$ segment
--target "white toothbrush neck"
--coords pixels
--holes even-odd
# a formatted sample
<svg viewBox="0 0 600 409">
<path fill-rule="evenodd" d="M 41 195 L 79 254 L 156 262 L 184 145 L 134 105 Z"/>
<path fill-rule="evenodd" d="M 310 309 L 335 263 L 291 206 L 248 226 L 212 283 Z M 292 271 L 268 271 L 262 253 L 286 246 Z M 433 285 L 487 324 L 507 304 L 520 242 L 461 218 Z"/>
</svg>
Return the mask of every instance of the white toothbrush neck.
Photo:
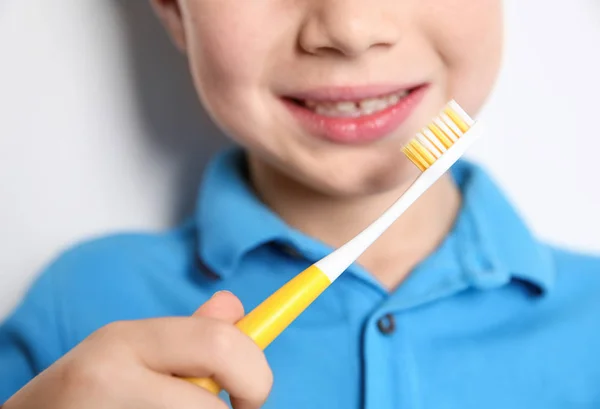
<svg viewBox="0 0 600 409">
<path fill-rule="evenodd" d="M 332 282 L 336 279 L 362 255 L 397 219 L 458 160 L 468 148 L 479 136 L 478 126 L 476 124 L 439 159 L 419 176 L 401 197 L 376 220 L 359 234 L 342 246 L 316 263 L 316 266 L 330 278 Z"/>
</svg>

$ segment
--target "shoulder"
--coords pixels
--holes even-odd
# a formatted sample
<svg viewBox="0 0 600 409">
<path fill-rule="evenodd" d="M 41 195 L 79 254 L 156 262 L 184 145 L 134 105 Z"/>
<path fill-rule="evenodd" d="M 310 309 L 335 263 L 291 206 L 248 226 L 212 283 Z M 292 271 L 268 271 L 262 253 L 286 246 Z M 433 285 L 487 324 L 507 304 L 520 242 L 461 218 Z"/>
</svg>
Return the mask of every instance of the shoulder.
<svg viewBox="0 0 600 409">
<path fill-rule="evenodd" d="M 114 234 L 85 241 L 66 249 L 47 265 L 36 278 L 19 304 L 0 326 L 0 352 L 15 349 L 14 355 L 26 354 L 37 372 L 41 371 L 95 330 L 113 321 L 137 319 L 170 315 L 186 315 L 208 296 L 208 286 L 200 284 L 197 278 L 194 294 L 189 295 L 190 279 L 199 275 L 190 273 L 190 269 L 194 268 L 195 226 L 188 222 L 174 229 L 162 233 L 136 232 Z M 186 298 L 194 303 L 187 305 Z"/>
<path fill-rule="evenodd" d="M 48 270 L 56 274 L 66 274 L 71 278 L 78 275 L 88 276 L 94 272 L 112 270 L 127 270 L 133 268 L 163 269 L 178 265 L 186 260 L 193 250 L 195 239 L 195 230 L 192 224 L 186 223 L 171 230 L 160 232 L 122 232 L 86 240 L 76 244 L 65 250 L 49 264 Z"/>
<path fill-rule="evenodd" d="M 596 255 L 579 251 L 564 248 L 554 247 L 550 247 L 550 253 L 551 253 L 556 274 L 556 281 L 557 287 L 565 286 L 569 288 L 573 287 L 590 288 L 600 289 L 600 255 Z"/>
<path fill-rule="evenodd" d="M 552 307 L 552 311 L 560 311 L 560 315 L 568 322 L 578 323 L 587 326 L 590 332 L 600 343 L 600 322 L 597 312 L 600 308 L 600 261 L 600 257 L 582 252 L 563 248 L 551 247 L 550 251 L 552 255 L 555 275 L 554 283 L 547 299 L 547 305 Z"/>
<path fill-rule="evenodd" d="M 125 232 L 95 238 L 83 241 L 61 252 L 45 269 L 44 275 L 50 275 L 53 279 L 62 283 L 83 280 L 106 279 L 117 276 L 121 279 L 125 279 L 142 271 L 162 271 L 166 274 L 172 270 L 179 270 L 184 266 L 189 264 L 193 251 L 195 231 L 192 225 L 186 223 L 172 230 L 158 233 L 146 232 Z"/>
<path fill-rule="evenodd" d="M 179 227 L 162 233 L 134 232 L 114 234 L 85 241 L 66 250 L 47 266 L 37 279 L 34 288 L 44 284 L 44 290 L 36 293 L 49 294 L 55 305 L 56 319 L 64 323 L 67 338 L 76 342 L 100 327 L 114 321 L 138 319 L 171 315 L 188 315 L 210 295 L 211 286 L 202 282 L 201 275 L 197 273 L 195 259 L 195 226 L 187 223 Z"/>
</svg>

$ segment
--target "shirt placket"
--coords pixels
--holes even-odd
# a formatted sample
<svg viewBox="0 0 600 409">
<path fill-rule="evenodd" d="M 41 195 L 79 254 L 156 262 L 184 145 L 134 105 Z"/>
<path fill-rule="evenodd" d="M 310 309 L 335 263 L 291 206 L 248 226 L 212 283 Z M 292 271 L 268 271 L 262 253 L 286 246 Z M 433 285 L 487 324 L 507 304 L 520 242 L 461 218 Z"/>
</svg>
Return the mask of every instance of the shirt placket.
<svg viewBox="0 0 600 409">
<path fill-rule="evenodd" d="M 414 365 L 410 346 L 407 342 L 408 338 L 403 334 L 404 327 L 400 313 L 381 309 L 372 315 L 364 329 L 363 339 L 364 389 L 363 408 L 368 409 L 383 409 L 416 408 L 416 379 L 414 375 Z"/>
</svg>

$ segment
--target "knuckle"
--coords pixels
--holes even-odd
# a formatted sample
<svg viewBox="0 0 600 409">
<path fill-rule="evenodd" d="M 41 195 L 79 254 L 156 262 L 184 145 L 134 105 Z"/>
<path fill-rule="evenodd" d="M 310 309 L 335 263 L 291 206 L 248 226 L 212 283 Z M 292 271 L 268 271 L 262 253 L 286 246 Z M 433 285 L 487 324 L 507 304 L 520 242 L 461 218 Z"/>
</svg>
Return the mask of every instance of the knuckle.
<svg viewBox="0 0 600 409">
<path fill-rule="evenodd" d="M 216 322 L 211 329 L 208 341 L 209 345 L 209 352 L 220 359 L 226 359 L 231 356 L 236 350 L 236 345 L 238 345 L 240 335 L 234 326 L 224 323 Z"/>
<path fill-rule="evenodd" d="M 100 328 L 90 335 L 89 340 L 94 342 L 107 343 L 113 344 L 117 342 L 123 342 L 128 329 L 128 323 L 121 321 L 117 321 L 108 324 Z"/>
<path fill-rule="evenodd" d="M 252 398 L 261 405 L 266 401 L 271 391 L 273 384 L 273 374 L 271 369 L 263 355 L 263 359 L 261 359 L 261 363 L 256 367 L 257 374 L 256 379 L 256 383 L 252 389 L 255 394 Z"/>
<path fill-rule="evenodd" d="M 247 341 L 243 347 L 242 356 L 246 361 L 247 365 L 243 365 L 244 371 L 239 375 L 244 377 L 245 381 L 243 383 L 245 386 L 242 393 L 246 396 L 246 401 L 251 402 L 253 407 L 261 407 L 267 399 L 271 392 L 274 379 L 273 373 L 264 353 L 250 338 L 245 337 Z"/>
<path fill-rule="evenodd" d="M 100 355 L 109 360 L 116 357 L 126 355 L 130 353 L 129 342 L 130 344 L 129 338 L 131 338 L 131 329 L 132 323 L 121 321 L 108 324 L 91 334 L 85 342 L 90 345 L 90 348 Z"/>
<path fill-rule="evenodd" d="M 265 362 L 265 368 L 266 366 L 265 375 L 265 398 L 268 396 L 271 391 L 274 381 L 274 376 L 272 371 L 270 367 L 266 362 L 266 359 Z"/>
<path fill-rule="evenodd" d="M 212 364 L 220 369 L 222 376 L 231 376 L 232 373 L 237 372 L 236 378 L 240 381 L 238 392 L 244 396 L 244 401 L 249 402 L 254 407 L 260 407 L 267 399 L 271 391 L 274 377 L 265 355 L 252 340 L 233 325 L 224 322 L 213 321 L 204 323 L 203 330 L 206 336 L 206 351 L 211 356 Z M 245 361 L 245 365 L 239 365 L 241 361 Z"/>
<path fill-rule="evenodd" d="M 78 357 L 69 362 L 64 369 L 62 375 L 63 383 L 67 389 L 75 391 L 101 391 L 106 393 L 112 390 L 118 382 L 118 378 L 120 371 L 113 361 L 97 357 L 90 357 L 82 358 Z"/>
</svg>

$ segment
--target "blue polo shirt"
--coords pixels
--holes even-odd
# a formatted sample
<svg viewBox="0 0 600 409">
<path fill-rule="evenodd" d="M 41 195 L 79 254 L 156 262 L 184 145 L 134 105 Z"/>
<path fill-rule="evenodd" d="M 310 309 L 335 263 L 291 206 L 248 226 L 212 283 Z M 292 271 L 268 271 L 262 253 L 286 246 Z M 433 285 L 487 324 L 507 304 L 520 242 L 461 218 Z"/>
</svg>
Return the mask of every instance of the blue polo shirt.
<svg viewBox="0 0 600 409">
<path fill-rule="evenodd" d="M 410 409 L 473 408 L 600 408 L 600 261 L 596 258 L 553 248 L 536 240 L 488 175 L 475 164 L 460 161 L 451 171 L 464 196 L 463 207 L 451 233 L 432 255 L 422 262 L 396 291 L 389 293 L 364 269 L 355 264 L 266 350 L 274 374 L 274 388 L 265 408 L 307 409 L 324 408 Z M 239 296 L 248 311 L 307 266 L 333 250 L 287 225 L 256 198 L 246 183 L 243 155 L 235 149 L 219 155 L 207 169 L 194 217 L 176 229 L 162 233 L 129 233 L 93 240 L 65 252 L 42 273 L 21 303 L 0 328 L 0 403 L 99 327 L 116 320 L 189 315 L 217 290 L 228 289 Z"/>
</svg>

